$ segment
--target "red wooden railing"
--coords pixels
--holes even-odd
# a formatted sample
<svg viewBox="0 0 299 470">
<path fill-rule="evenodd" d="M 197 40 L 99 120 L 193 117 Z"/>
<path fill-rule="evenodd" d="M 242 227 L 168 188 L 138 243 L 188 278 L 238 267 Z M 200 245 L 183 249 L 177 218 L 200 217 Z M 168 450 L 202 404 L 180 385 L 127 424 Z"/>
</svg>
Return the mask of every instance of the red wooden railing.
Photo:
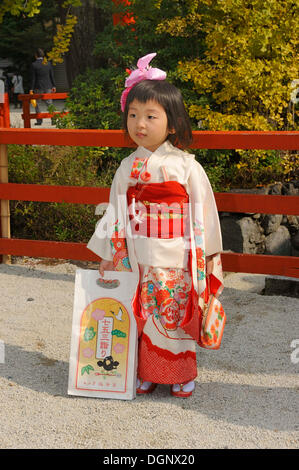
<svg viewBox="0 0 299 470">
<path fill-rule="evenodd" d="M 68 112 L 59 112 L 48 113 L 50 112 L 44 113 L 30 113 L 30 102 L 32 99 L 39 100 L 55 100 L 66 99 L 69 95 L 66 93 L 45 93 L 41 94 L 18 94 L 18 100 L 22 101 L 23 114 L 21 115 L 23 119 L 24 123 L 24 128 L 31 128 L 31 119 L 36 119 L 51 118 L 57 115 L 64 115 Z"/>
<path fill-rule="evenodd" d="M 6 148 L 6 144 L 29 144 L 50 145 L 132 147 L 133 145 L 126 137 L 122 131 L 114 130 L 110 131 L 102 130 L 12 129 L 0 129 L 0 150 Z M 193 148 L 234 149 L 270 149 L 295 150 L 299 148 L 299 132 L 211 132 L 195 131 L 193 135 Z M 0 200 L 27 200 L 34 201 L 97 204 L 108 201 L 109 193 L 109 188 L 52 186 L 46 185 L 16 184 L 5 182 L 0 184 Z M 37 257 L 44 257 L 79 260 L 99 261 L 99 258 L 87 249 L 85 243 L 58 242 L 48 241 L 0 238 L 0 254 Z M 295 215 L 299 214 L 299 197 L 293 196 L 260 195 L 220 193 L 215 193 L 218 210 L 228 212 L 250 212 Z M 256 273 L 278 275 L 299 278 L 299 257 L 243 254 L 224 252 L 222 256 L 223 267 L 224 271 Z"/>
</svg>

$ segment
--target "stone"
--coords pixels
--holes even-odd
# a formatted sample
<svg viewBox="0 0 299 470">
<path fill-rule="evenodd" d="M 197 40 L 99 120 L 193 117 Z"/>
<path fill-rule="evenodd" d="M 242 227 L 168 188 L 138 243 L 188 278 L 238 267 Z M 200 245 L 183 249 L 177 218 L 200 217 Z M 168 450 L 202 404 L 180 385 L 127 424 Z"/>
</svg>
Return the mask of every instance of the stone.
<svg viewBox="0 0 299 470">
<path fill-rule="evenodd" d="M 288 221 L 287 216 L 285 215 L 283 215 L 283 218 L 281 224 L 283 225 L 287 225 Z"/>
<path fill-rule="evenodd" d="M 268 295 L 287 296 L 299 298 L 299 279 L 295 278 L 286 277 L 280 276 L 265 277 L 265 287 L 263 293 L 264 295 Z"/>
<path fill-rule="evenodd" d="M 250 188 L 234 188 L 230 189 L 230 193 L 252 194 L 268 194 L 269 188 L 264 186 L 260 186 L 262 187 Z"/>
<path fill-rule="evenodd" d="M 223 245 L 224 250 L 240 253 L 262 254 L 266 254 L 282 256 L 299 256 L 299 215 L 272 214 L 256 213 L 239 213 L 219 212 L 222 233 Z M 290 195 L 292 196 L 299 195 L 299 180 L 294 180 L 287 182 L 279 182 L 265 186 L 248 189 L 234 189 L 230 190 L 231 193 L 256 194 Z"/>
<path fill-rule="evenodd" d="M 296 182 L 289 182 L 283 184 L 281 193 L 284 195 L 290 195 L 294 196 L 299 194 L 299 189 L 295 183 Z"/>
<path fill-rule="evenodd" d="M 228 212 L 219 212 L 219 217 L 220 219 L 226 217 L 232 217 L 233 215 L 232 213 Z"/>
<path fill-rule="evenodd" d="M 299 232 L 298 232 L 293 236 L 291 238 L 291 242 L 292 246 L 295 250 L 299 250 Z"/>
<path fill-rule="evenodd" d="M 220 222 L 222 235 L 223 247 L 224 250 L 230 250 L 234 252 L 243 253 L 243 238 L 240 226 L 237 222 L 238 219 L 233 216 L 226 216 L 222 218 L 221 217 Z"/>
<path fill-rule="evenodd" d="M 295 233 L 299 231 L 299 217 L 294 215 L 289 215 L 287 216 L 286 217 L 286 224 L 288 227 L 291 233 Z"/>
<path fill-rule="evenodd" d="M 265 243 L 265 253 L 267 254 L 283 256 L 291 256 L 291 237 L 287 227 L 280 225 L 276 232 L 273 232 L 266 236 Z"/>
<path fill-rule="evenodd" d="M 263 236 L 257 223 L 251 217 L 243 217 L 239 219 L 231 217 L 226 217 L 220 220 L 224 250 L 230 250 L 234 252 L 257 254 L 255 253 L 262 253 L 264 249 Z"/>
<path fill-rule="evenodd" d="M 269 188 L 268 194 L 273 195 L 281 195 L 282 189 L 282 183 L 278 183 L 271 185 Z"/>
<path fill-rule="evenodd" d="M 299 250 L 296 250 L 292 245 L 291 252 L 291 256 L 298 257 L 299 257 Z"/>
<path fill-rule="evenodd" d="M 262 217 L 261 222 L 261 224 L 264 229 L 265 234 L 269 234 L 276 231 L 281 224 L 282 220 L 283 220 L 283 216 L 282 214 L 278 215 L 274 214 L 266 214 Z"/>
</svg>

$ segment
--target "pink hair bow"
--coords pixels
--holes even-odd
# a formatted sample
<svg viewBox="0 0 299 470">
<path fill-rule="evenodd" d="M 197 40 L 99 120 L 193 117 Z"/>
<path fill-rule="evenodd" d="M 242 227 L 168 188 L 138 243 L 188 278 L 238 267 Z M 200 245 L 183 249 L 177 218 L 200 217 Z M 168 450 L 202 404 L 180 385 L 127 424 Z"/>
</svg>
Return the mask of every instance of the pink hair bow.
<svg viewBox="0 0 299 470">
<path fill-rule="evenodd" d="M 137 69 L 132 71 L 128 78 L 126 79 L 125 84 L 125 89 L 121 96 L 121 108 L 122 112 L 124 111 L 126 102 L 127 96 L 132 87 L 141 81 L 146 79 L 153 80 L 166 80 L 166 72 L 163 71 L 157 68 L 153 68 L 149 66 L 150 61 L 156 56 L 156 53 L 151 53 L 139 59 L 137 63 Z"/>
</svg>

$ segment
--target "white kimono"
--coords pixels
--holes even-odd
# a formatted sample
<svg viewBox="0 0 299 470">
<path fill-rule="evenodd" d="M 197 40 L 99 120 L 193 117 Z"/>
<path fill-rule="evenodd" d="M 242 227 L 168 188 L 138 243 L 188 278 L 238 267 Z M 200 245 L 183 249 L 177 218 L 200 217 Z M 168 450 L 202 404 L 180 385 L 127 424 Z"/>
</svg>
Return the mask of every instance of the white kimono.
<svg viewBox="0 0 299 470">
<path fill-rule="evenodd" d="M 195 341 L 199 341 L 198 320 L 204 301 L 203 297 L 206 289 L 205 260 L 206 256 L 217 254 L 214 258 L 214 266 L 210 284 L 211 292 L 220 294 L 223 286 L 222 271 L 220 256 L 222 249 L 221 231 L 217 209 L 212 189 L 205 172 L 194 156 L 175 147 L 167 140 L 155 152 L 151 152 L 143 147 L 139 147 L 129 156 L 123 160 L 114 177 L 111 188 L 109 205 L 87 246 L 92 251 L 103 259 L 114 261 L 115 270 L 132 270 L 140 275 L 140 312 L 135 314 L 140 335 L 139 356 L 139 378 L 158 383 L 181 383 L 196 378 Z M 132 207 L 128 208 L 127 197 L 128 188 L 142 182 L 142 174 L 146 171 L 149 179 L 148 183 L 162 183 L 166 181 L 175 181 L 184 187 L 189 197 L 187 225 L 186 234 L 172 238 L 162 238 L 155 235 L 147 236 L 144 232 L 139 235 L 135 228 L 145 218 L 139 203 L 133 209 L 133 215 L 137 217 L 132 220 Z M 192 306 L 192 312 L 184 315 L 191 298 L 195 299 L 197 310 Z M 163 205 L 159 204 L 160 215 L 152 215 L 153 219 L 163 216 Z M 173 310 L 167 310 L 167 303 Z M 175 321 L 172 313 L 177 316 Z"/>
</svg>

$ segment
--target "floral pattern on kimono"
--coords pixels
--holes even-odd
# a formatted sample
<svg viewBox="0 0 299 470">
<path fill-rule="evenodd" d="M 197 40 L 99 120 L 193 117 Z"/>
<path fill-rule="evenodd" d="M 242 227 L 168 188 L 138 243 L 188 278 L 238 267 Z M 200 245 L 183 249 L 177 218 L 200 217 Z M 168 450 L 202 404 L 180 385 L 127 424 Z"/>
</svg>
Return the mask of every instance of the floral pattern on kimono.
<svg viewBox="0 0 299 470">
<path fill-rule="evenodd" d="M 166 269 L 160 268 L 146 267 L 143 274 L 142 285 L 140 294 L 141 312 L 144 319 L 147 319 L 150 315 L 154 315 L 161 323 L 165 329 L 174 330 L 179 326 L 184 316 L 188 299 L 188 294 L 191 288 L 191 277 L 187 270 L 178 268 L 174 269 Z"/>
<path fill-rule="evenodd" d="M 221 304 L 216 303 L 214 306 L 211 324 L 210 323 L 210 328 L 205 330 L 204 334 L 202 336 L 203 342 L 209 346 L 216 343 L 221 333 L 222 329 L 223 322 L 225 321 L 224 312 L 224 310 Z"/>
<path fill-rule="evenodd" d="M 144 165 L 144 163 L 146 159 L 144 158 L 140 158 L 136 157 L 133 162 L 130 176 L 131 178 L 138 179 L 141 171 Z"/>
<path fill-rule="evenodd" d="M 113 258 L 113 263 L 115 271 L 131 271 L 131 266 L 129 260 L 127 246 L 124 229 L 119 230 L 119 222 L 116 220 L 113 233 L 110 240 L 111 247 Z"/>
<path fill-rule="evenodd" d="M 194 230 L 195 250 L 196 254 L 197 276 L 198 281 L 200 281 L 204 280 L 206 276 L 205 269 L 205 251 L 203 248 L 203 242 L 204 228 L 202 223 L 197 219 L 196 219 L 193 224 Z"/>
<path fill-rule="evenodd" d="M 187 270 L 179 268 L 160 268 L 148 266 L 141 266 L 141 287 L 140 298 L 141 314 L 145 320 L 144 329 L 139 341 L 139 347 L 138 376 L 144 380 L 160 383 L 179 383 L 192 380 L 197 376 L 197 368 L 195 344 L 191 336 L 187 335 L 180 326 L 186 310 L 192 283 L 191 275 Z"/>
</svg>

